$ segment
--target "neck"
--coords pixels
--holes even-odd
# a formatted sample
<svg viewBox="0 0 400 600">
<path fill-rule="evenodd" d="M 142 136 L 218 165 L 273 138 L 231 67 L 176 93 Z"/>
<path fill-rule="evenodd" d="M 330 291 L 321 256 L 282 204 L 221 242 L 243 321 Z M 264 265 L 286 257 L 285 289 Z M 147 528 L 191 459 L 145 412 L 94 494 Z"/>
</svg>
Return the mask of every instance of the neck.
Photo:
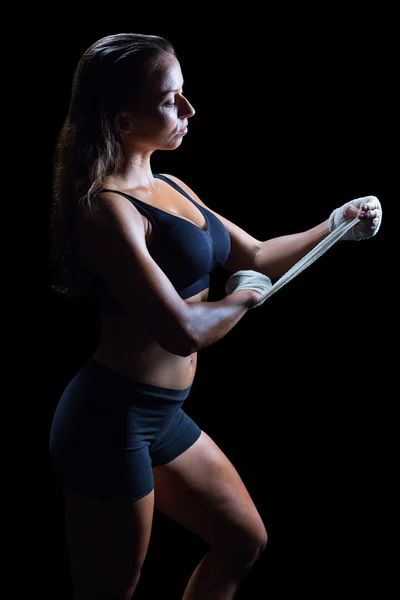
<svg viewBox="0 0 400 600">
<path fill-rule="evenodd" d="M 155 188 L 155 182 L 150 163 L 151 152 L 146 154 L 133 154 L 126 158 L 121 168 L 107 179 L 107 185 L 113 185 L 119 187 L 128 189 L 145 188 Z"/>
</svg>

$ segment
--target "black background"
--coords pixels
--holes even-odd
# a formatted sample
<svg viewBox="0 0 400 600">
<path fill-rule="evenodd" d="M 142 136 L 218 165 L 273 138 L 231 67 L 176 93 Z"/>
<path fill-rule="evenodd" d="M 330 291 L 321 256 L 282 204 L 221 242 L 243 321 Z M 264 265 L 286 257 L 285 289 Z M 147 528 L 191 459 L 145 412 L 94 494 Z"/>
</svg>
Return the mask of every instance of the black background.
<svg viewBox="0 0 400 600">
<path fill-rule="evenodd" d="M 325 220 L 333 209 L 354 198 L 375 194 L 382 203 L 384 216 L 379 234 L 366 242 L 338 244 L 259 308 L 249 313 L 228 336 L 201 353 L 193 391 L 186 403 L 186 411 L 212 436 L 238 469 L 270 531 L 267 550 L 244 582 L 238 597 L 279 599 L 302 593 L 319 599 L 329 593 L 357 595 L 368 590 L 383 593 L 392 562 L 386 545 L 392 527 L 387 512 L 392 492 L 393 406 L 395 361 L 392 346 L 399 325 L 393 309 L 394 250 L 389 247 L 397 235 L 388 233 L 397 220 L 398 124 L 395 74 L 397 42 L 393 28 L 393 15 L 321 13 L 288 8 L 279 12 L 250 9 L 216 15 L 211 8 L 172 6 L 162 15 L 155 7 L 139 15 L 134 10 L 120 7 L 124 14 L 111 16 L 93 6 L 91 18 L 47 13 L 48 27 L 37 24 L 36 49 L 40 48 L 36 79 L 39 118 L 34 136 L 40 146 L 36 178 L 42 177 L 40 200 L 44 242 L 41 258 L 45 315 L 35 340 L 32 360 L 37 359 L 34 437 L 40 460 L 27 466 L 34 483 L 28 486 L 39 506 L 30 520 L 34 524 L 33 547 L 27 562 L 35 565 L 31 587 L 43 599 L 72 599 L 64 538 L 61 494 L 51 470 L 47 448 L 50 423 L 62 388 L 95 348 L 97 329 L 91 309 L 82 302 L 64 303 L 50 292 L 47 265 L 48 220 L 51 200 L 51 162 L 55 138 L 66 113 L 73 70 L 82 52 L 95 40 L 112 32 L 131 31 L 163 35 L 175 45 L 185 78 L 185 93 L 197 110 L 181 148 L 154 156 L 153 170 L 177 175 L 195 190 L 204 202 L 261 240 L 303 230 Z M 203 543 L 156 513 L 153 535 L 136 598 L 180 598 L 188 577 L 202 555 Z M 215 274 L 213 294 L 223 293 L 223 274 Z"/>
</svg>

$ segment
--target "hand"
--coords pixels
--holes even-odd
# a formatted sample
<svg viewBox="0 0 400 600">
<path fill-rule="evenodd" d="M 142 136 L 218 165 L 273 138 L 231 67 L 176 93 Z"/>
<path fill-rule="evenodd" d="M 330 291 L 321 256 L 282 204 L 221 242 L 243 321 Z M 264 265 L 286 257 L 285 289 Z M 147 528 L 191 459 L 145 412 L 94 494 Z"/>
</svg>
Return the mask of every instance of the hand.
<svg viewBox="0 0 400 600">
<path fill-rule="evenodd" d="M 329 218 L 329 228 L 331 232 L 347 220 L 357 217 L 361 220 L 357 224 L 344 234 L 341 240 L 350 240 L 357 241 L 366 239 L 376 235 L 380 227 L 382 216 L 382 209 L 379 200 L 374 196 L 369 196 L 356 199 L 333 211 Z"/>
<path fill-rule="evenodd" d="M 266 295 L 272 287 L 271 279 L 267 276 L 259 272 L 252 270 L 240 270 L 230 276 L 225 286 L 225 290 L 228 295 L 238 291 L 247 289 L 253 290 L 260 293 L 257 303 L 253 305 L 253 308 L 262 304 L 265 300 Z"/>
</svg>

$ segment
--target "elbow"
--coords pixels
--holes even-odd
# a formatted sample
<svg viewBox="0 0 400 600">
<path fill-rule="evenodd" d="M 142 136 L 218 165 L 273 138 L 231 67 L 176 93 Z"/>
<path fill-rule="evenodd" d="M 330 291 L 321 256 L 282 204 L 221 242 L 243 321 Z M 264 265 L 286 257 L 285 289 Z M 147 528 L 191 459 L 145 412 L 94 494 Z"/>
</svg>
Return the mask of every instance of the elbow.
<svg viewBox="0 0 400 600">
<path fill-rule="evenodd" d="M 198 346 L 193 344 L 191 345 L 187 344 L 189 345 L 184 346 L 180 346 L 175 353 L 177 355 L 185 358 L 190 356 L 198 352 L 199 349 Z"/>
<path fill-rule="evenodd" d="M 165 350 L 170 353 L 183 357 L 187 357 L 198 352 L 203 345 L 202 326 L 199 327 L 199 318 L 192 314 L 195 307 L 191 306 L 190 310 L 185 302 L 186 310 L 182 310 L 178 316 L 174 316 L 168 315 L 169 318 L 159 319 L 157 323 L 154 319 L 153 324 L 153 331 L 158 344 Z"/>
<path fill-rule="evenodd" d="M 172 354 L 183 357 L 187 357 L 197 352 L 200 348 L 198 341 L 192 333 L 183 328 L 179 328 L 178 330 L 172 331 L 167 335 L 163 336 L 162 339 L 158 338 L 158 343 L 163 349 Z"/>
<path fill-rule="evenodd" d="M 187 334 L 185 338 L 181 343 L 177 349 L 178 350 L 177 354 L 182 357 L 187 357 L 198 352 L 200 348 L 200 346 L 196 340 Z"/>
</svg>

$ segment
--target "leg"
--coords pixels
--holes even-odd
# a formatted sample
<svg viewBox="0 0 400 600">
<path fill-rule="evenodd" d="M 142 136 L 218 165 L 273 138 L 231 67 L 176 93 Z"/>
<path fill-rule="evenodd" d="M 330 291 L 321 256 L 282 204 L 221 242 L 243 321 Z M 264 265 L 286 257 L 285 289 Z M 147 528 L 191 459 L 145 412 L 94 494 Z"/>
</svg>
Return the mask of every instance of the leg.
<svg viewBox="0 0 400 600">
<path fill-rule="evenodd" d="M 144 497 L 134 501 L 114 501 L 92 498 L 69 492 L 66 496 L 66 537 L 71 567 L 72 578 L 75 595 L 73 600 L 130 600 L 138 582 L 150 539 L 154 502 L 154 491 Z"/>
<path fill-rule="evenodd" d="M 258 558 L 266 545 L 267 533 L 261 518 L 248 492 L 234 467 L 208 435 L 202 432 L 200 438 L 182 454 L 167 464 L 153 467 L 155 486 L 155 505 L 157 509 L 206 541 L 210 547 L 210 551 L 198 566 L 192 576 L 186 589 L 183 600 L 231 600 L 237 591 L 240 583 Z"/>
</svg>

